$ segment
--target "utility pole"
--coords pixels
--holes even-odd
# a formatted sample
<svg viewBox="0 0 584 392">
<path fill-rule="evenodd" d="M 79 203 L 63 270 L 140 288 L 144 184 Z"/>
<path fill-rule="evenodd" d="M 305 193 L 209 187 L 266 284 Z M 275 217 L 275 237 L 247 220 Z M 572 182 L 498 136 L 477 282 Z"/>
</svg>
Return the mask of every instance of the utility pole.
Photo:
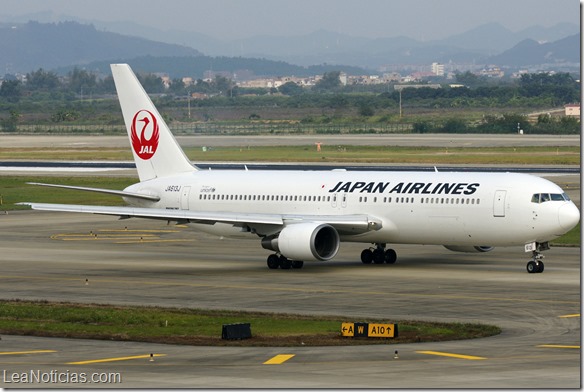
<svg viewBox="0 0 584 392">
<path fill-rule="evenodd" d="M 187 96 L 188 104 L 188 117 L 190 121 L 191 118 L 191 108 L 190 103 L 191 93 L 192 92 L 188 91 L 188 98 Z"/>
<path fill-rule="evenodd" d="M 402 117 L 402 90 L 400 87 L 399 92 L 399 114 L 400 120 Z"/>
</svg>

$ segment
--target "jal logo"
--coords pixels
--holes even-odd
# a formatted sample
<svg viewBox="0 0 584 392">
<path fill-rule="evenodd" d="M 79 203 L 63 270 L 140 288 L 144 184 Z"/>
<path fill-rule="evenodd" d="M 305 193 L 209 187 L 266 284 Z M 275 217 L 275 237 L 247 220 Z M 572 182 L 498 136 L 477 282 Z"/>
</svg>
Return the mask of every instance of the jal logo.
<svg viewBox="0 0 584 392">
<path fill-rule="evenodd" d="M 157 149 L 159 141 L 159 126 L 156 118 L 149 110 L 140 110 L 133 117 L 131 129 L 131 141 L 133 149 L 140 158 L 144 160 L 149 160 L 155 153 Z"/>
</svg>

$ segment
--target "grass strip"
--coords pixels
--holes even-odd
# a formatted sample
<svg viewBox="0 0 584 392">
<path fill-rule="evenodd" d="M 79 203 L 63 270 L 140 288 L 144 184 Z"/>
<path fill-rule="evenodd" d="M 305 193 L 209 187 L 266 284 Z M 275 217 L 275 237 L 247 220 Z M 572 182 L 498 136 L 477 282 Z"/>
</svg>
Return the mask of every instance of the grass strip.
<svg viewBox="0 0 584 392">
<path fill-rule="evenodd" d="M 200 147 L 185 147 L 185 154 L 195 162 L 233 161 L 238 162 L 291 162 L 388 163 L 426 164 L 430 165 L 443 164 L 524 164 L 551 165 L 580 165 L 580 146 L 487 147 L 416 147 L 394 146 L 375 146 L 323 145 L 321 152 L 313 145 L 308 146 L 265 146 L 211 147 L 204 150 Z M 65 149 L 43 148 L 0 148 L 0 160 L 133 160 L 129 147 L 124 146 L 119 148 L 71 148 Z"/>
<path fill-rule="evenodd" d="M 117 306 L 39 301 L 15 301 L 0 301 L 0 333 L 5 334 L 149 342 L 173 344 L 203 345 L 270 346 L 322 346 L 424 342 L 468 339 L 492 336 L 501 333 L 500 328 L 489 325 L 456 323 L 436 323 L 413 321 L 383 320 L 353 320 L 337 317 L 315 317 L 299 315 L 233 311 L 219 311 L 179 308 Z M 340 336 L 341 322 L 374 322 L 395 323 L 399 325 L 399 337 L 394 339 L 362 338 L 348 338 Z M 251 323 L 252 339 L 231 341 L 221 339 L 222 324 Z"/>
</svg>

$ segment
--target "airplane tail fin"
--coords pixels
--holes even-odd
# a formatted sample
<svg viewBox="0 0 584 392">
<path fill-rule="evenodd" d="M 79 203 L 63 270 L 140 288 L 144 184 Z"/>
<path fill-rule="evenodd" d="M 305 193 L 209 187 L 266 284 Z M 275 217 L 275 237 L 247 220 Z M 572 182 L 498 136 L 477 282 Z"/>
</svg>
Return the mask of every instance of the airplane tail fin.
<svg viewBox="0 0 584 392">
<path fill-rule="evenodd" d="M 140 181 L 144 181 L 156 178 L 197 170 L 188 159 L 174 137 L 132 70 L 128 64 L 112 64 L 111 68 L 116 88 L 131 146 Z"/>
</svg>

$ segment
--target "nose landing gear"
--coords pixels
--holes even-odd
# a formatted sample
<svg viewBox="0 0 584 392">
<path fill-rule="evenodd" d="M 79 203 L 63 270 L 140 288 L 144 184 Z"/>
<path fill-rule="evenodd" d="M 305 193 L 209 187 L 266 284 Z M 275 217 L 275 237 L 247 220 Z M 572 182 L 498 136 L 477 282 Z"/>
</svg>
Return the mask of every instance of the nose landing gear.
<svg viewBox="0 0 584 392">
<path fill-rule="evenodd" d="M 535 248 L 532 252 L 532 259 L 527 263 L 526 268 L 528 273 L 540 273 L 544 271 L 544 264 L 542 260 L 545 256 L 539 252 L 549 249 L 549 245 L 548 241 L 543 243 L 537 243 Z"/>
</svg>

